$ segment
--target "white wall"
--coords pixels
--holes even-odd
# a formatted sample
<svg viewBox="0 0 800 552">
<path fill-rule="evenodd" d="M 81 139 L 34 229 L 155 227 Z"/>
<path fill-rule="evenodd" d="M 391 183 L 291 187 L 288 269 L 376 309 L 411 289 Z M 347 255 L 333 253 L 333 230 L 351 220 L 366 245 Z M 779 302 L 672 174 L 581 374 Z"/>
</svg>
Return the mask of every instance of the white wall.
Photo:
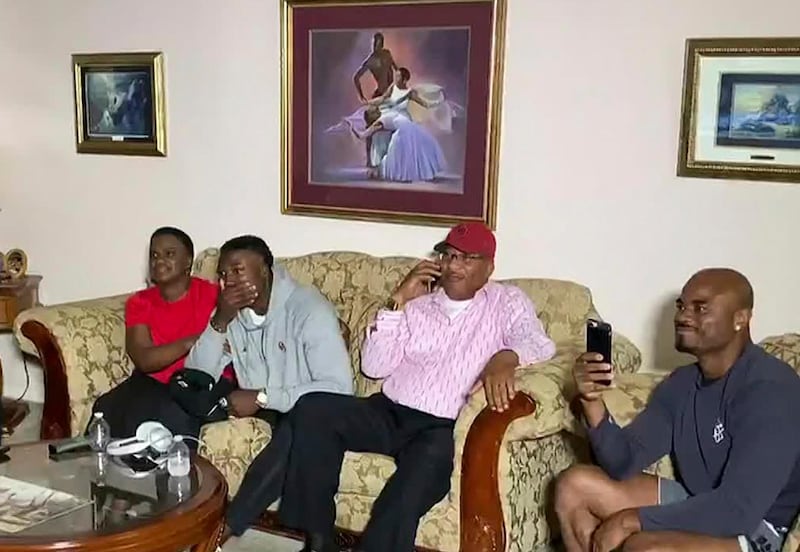
<svg viewBox="0 0 800 552">
<path fill-rule="evenodd" d="M 442 234 L 441 229 L 281 216 L 279 206 L 279 25 L 277 0 L 138 0 L 0 0 L 0 250 L 21 246 L 28 252 L 33 270 L 43 274 L 42 300 L 49 303 L 127 291 L 141 285 L 146 238 L 157 225 L 172 224 L 185 228 L 202 248 L 239 233 L 250 232 L 265 236 L 279 256 L 329 249 L 354 249 L 376 254 L 424 254 Z M 786 35 L 797 33 L 800 5 L 796 0 L 763 0 L 756 11 L 746 0 L 676 0 L 652 2 L 629 0 L 510 0 L 499 200 L 497 276 L 542 276 L 573 279 L 591 287 L 601 313 L 640 346 L 649 361 L 671 362 L 668 315 L 672 295 L 693 271 L 707 265 L 732 265 L 749 275 L 758 294 L 754 337 L 799 328 L 800 296 L 797 289 L 800 188 L 790 185 L 678 179 L 675 172 L 684 42 L 689 36 Z M 70 53 L 159 49 L 166 53 L 169 156 L 164 159 L 77 155 L 74 150 Z M 9 387 L 21 388 L 21 369 L 3 356 Z"/>
</svg>

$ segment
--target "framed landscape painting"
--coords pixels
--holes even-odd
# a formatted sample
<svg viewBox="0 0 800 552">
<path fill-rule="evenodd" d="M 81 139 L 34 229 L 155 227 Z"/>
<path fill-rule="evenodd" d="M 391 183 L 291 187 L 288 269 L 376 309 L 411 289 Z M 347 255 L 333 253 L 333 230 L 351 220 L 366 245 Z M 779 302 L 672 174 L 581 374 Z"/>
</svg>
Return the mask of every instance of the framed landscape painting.
<svg viewBox="0 0 800 552">
<path fill-rule="evenodd" d="M 691 39 L 687 41 L 678 176 L 793 182 L 800 182 L 800 38 L 730 38 L 726 39 Z"/>
<path fill-rule="evenodd" d="M 282 56 L 282 212 L 290 214 L 437 225 L 477 219 L 495 227 L 499 136 L 504 48 L 505 0 L 418 0 L 404 1 L 281 0 Z"/>
<path fill-rule="evenodd" d="M 163 54 L 155 52 L 144 53 L 76 54 L 72 56 L 75 106 L 76 146 L 78 153 L 85 153 L 166 156 L 166 141 Z"/>
</svg>

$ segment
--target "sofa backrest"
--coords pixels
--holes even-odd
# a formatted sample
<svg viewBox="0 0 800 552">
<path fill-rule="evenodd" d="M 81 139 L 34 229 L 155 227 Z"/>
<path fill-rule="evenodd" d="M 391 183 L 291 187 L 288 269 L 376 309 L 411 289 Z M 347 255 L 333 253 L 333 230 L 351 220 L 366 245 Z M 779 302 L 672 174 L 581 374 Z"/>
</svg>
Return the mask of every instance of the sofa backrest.
<svg viewBox="0 0 800 552">
<path fill-rule="evenodd" d="M 406 274 L 418 263 L 420 259 L 409 257 L 376 257 L 364 253 L 338 251 L 313 253 L 296 257 L 275 259 L 299 282 L 317 287 L 336 307 L 342 319 L 348 323 L 362 313 L 353 313 L 354 303 L 366 304 L 364 297 L 373 297 L 377 300 L 387 298 Z M 583 335 L 583 326 L 587 317 L 597 316 L 589 288 L 570 281 L 547 279 L 520 278 L 516 279 L 498 280 L 516 285 L 528 294 L 536 306 L 537 312 L 551 338 L 558 343 L 572 340 Z M 219 250 L 211 247 L 198 254 L 194 267 L 194 275 L 212 280 L 216 278 Z"/>
<path fill-rule="evenodd" d="M 800 333 L 788 333 L 780 335 L 775 335 L 764 338 L 759 344 L 765 351 L 782 360 L 792 366 L 796 371 L 800 372 Z"/>
</svg>

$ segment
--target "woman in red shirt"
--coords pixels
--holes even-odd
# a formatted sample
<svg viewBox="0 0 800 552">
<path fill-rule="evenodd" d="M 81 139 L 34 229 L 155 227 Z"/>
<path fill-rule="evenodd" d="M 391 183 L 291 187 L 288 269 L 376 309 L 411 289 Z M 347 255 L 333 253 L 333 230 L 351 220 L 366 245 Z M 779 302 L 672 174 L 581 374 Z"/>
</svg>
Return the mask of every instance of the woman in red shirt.
<svg viewBox="0 0 800 552">
<path fill-rule="evenodd" d="M 162 226 L 152 234 L 149 249 L 149 279 L 152 286 L 138 292 L 128 298 L 125 308 L 126 350 L 135 367 L 130 377 L 95 401 L 93 412 L 102 411 L 111 428 L 112 438 L 132 437 L 140 423 L 149 420 L 160 421 L 175 434 L 197 436 L 202 421 L 182 409 L 171 397 L 168 384 L 173 374 L 183 368 L 186 357 L 197 339 L 206 327 L 217 302 L 218 285 L 190 275 L 195 250 L 192 241 L 186 233 L 176 228 Z"/>
</svg>

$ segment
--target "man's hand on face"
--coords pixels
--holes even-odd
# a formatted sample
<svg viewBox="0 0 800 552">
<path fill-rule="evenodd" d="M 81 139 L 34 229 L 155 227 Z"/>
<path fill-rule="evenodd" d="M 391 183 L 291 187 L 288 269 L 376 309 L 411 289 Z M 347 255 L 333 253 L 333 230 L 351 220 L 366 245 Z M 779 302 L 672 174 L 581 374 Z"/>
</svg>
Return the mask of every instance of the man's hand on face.
<svg viewBox="0 0 800 552">
<path fill-rule="evenodd" d="M 483 385 L 486 396 L 487 404 L 493 411 L 500 412 L 506 411 L 516 394 L 515 385 L 515 374 L 518 363 L 518 355 L 511 351 L 500 351 L 491 358 L 484 369 L 480 379 L 473 388 L 473 392 Z"/>
<path fill-rule="evenodd" d="M 392 294 L 392 298 L 401 306 L 410 301 L 427 293 L 429 283 L 441 276 L 441 269 L 438 263 L 428 260 L 423 260 L 414 267 L 406 276 Z"/>
<path fill-rule="evenodd" d="M 254 304 L 258 297 L 258 293 L 254 284 L 248 281 L 243 277 L 239 276 L 225 280 L 220 280 L 220 284 L 221 290 L 218 296 L 216 311 L 214 315 L 214 320 L 217 325 L 225 327 L 235 318 L 239 310 L 243 308 Z"/>
<path fill-rule="evenodd" d="M 256 401 L 258 390 L 247 390 L 239 389 L 231 392 L 227 398 L 229 411 L 233 416 L 240 417 L 245 417 L 252 416 L 260 409 Z"/>
</svg>

